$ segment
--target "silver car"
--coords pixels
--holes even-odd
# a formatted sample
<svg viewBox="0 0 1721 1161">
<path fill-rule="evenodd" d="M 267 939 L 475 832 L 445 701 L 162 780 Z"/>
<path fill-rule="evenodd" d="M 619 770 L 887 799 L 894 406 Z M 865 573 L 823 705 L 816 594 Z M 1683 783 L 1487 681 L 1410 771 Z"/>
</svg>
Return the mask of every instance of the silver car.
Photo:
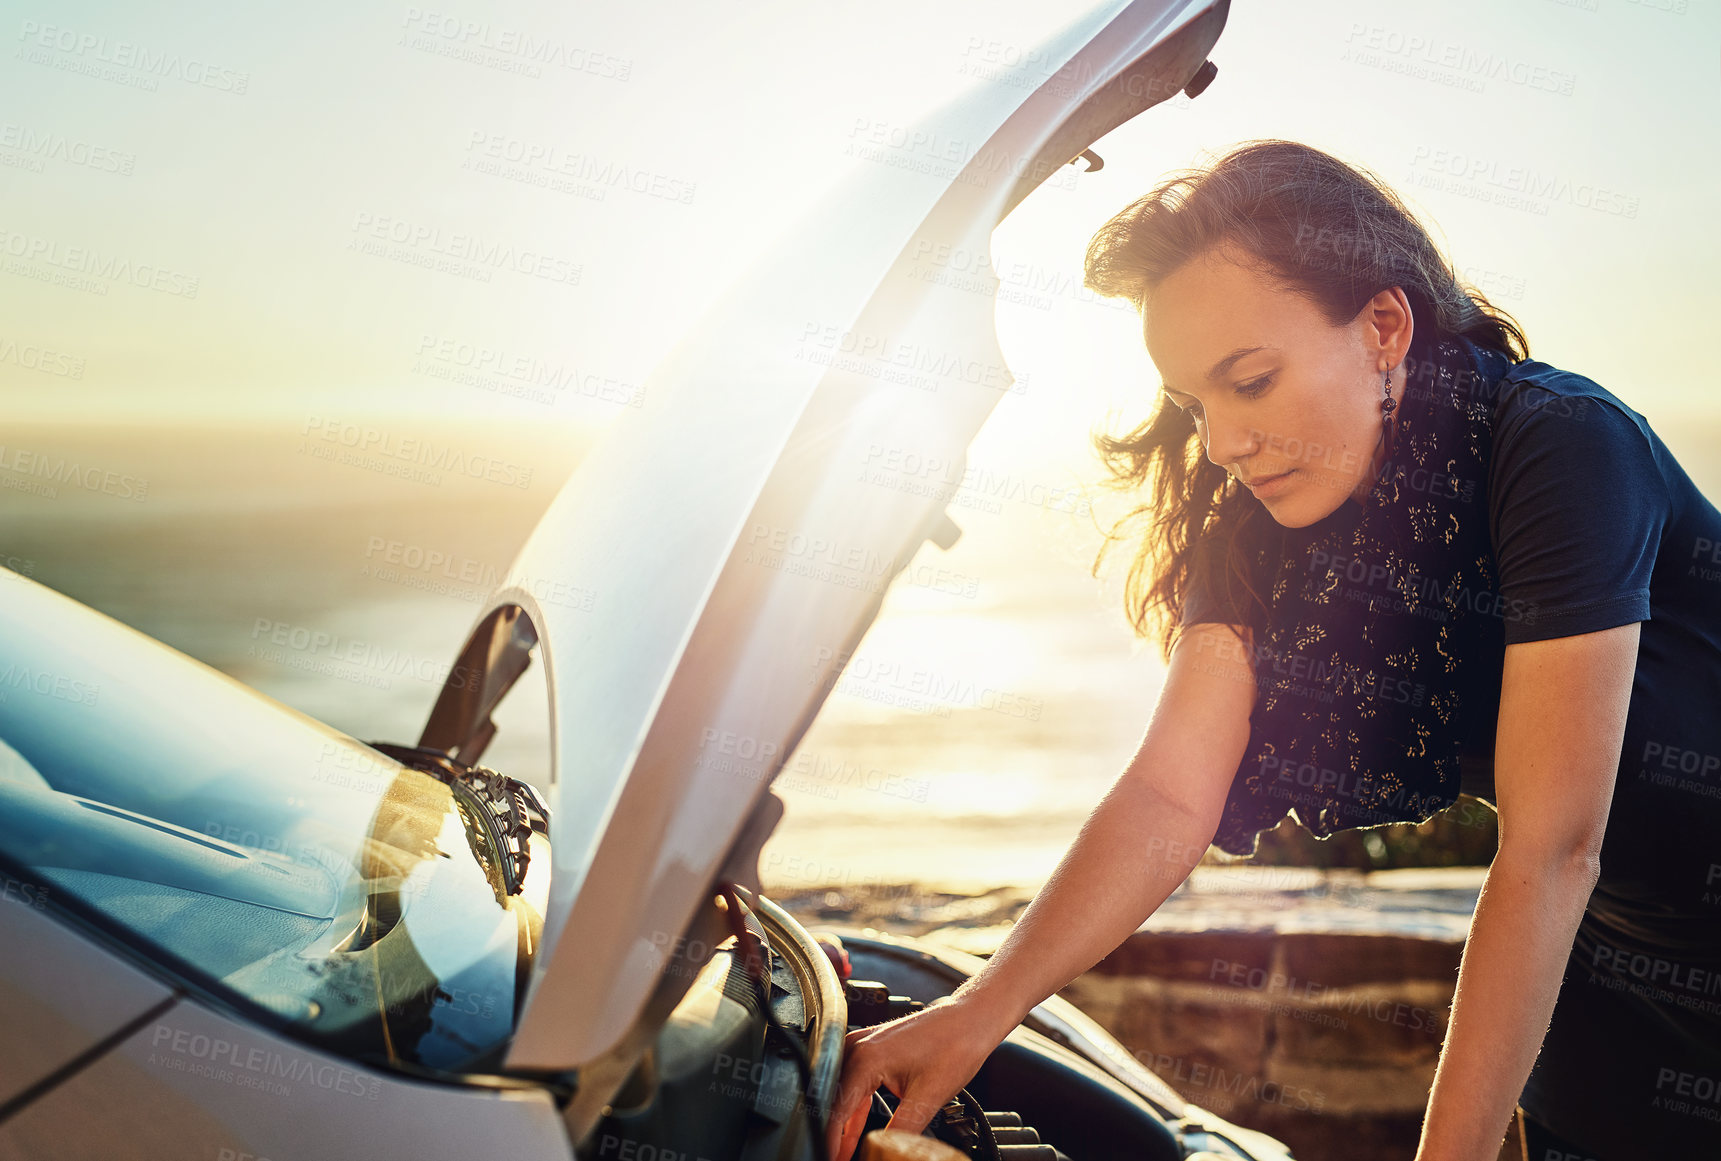
<svg viewBox="0 0 1721 1161">
<path fill-rule="evenodd" d="M 1032 85 L 981 85 L 913 130 L 977 144 L 936 168 L 864 164 L 692 329 L 560 492 L 458 649 L 420 736 L 411 744 L 348 737 L 22 575 L 0 576 L 0 1159 L 499 1158 L 640 1161 L 818 1157 L 846 1029 L 901 1014 L 952 990 L 980 961 L 916 940 L 811 932 L 759 892 L 758 853 L 784 808 L 770 788 L 876 614 L 885 588 L 927 539 L 947 549 L 960 533 L 938 499 L 856 482 L 869 446 L 912 446 L 957 464 L 1009 382 L 993 329 L 994 296 L 925 277 L 924 258 L 946 246 L 985 254 L 995 226 L 1043 181 L 1101 163 L 1088 147 L 1127 118 L 1210 81 L 1226 0 L 1113 0 L 1090 7 L 1042 47 Z M 973 1157 L 1289 1158 L 1284 1145 L 1186 1103 L 1080 1011 L 1052 998 L 1015 1030 L 928 1131 Z M 537 770 L 484 767 L 503 701 L 532 668 L 548 698 L 549 748 Z M 833 568 L 877 579 L 848 585 L 782 563 L 793 544 L 825 546 Z M 874 1125 L 883 1125 L 894 1098 L 878 1093 Z"/>
</svg>

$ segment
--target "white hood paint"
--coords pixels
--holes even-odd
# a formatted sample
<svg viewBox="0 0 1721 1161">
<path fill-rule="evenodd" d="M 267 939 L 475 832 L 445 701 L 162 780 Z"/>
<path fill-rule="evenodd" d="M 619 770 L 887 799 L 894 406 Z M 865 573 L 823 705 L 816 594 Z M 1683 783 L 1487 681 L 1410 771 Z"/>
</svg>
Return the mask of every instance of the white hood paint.
<svg viewBox="0 0 1721 1161">
<path fill-rule="evenodd" d="M 1225 20 L 1226 0 L 1111 0 L 1093 7 L 1040 49 L 1047 64 L 1035 87 L 981 83 L 916 126 L 927 142 L 965 143 L 940 174 L 886 143 L 887 163 L 858 164 L 851 180 L 801 219 L 652 373 L 642 407 L 623 416 L 565 484 L 478 621 L 516 605 L 525 616 L 470 646 L 462 660 L 487 678 L 445 691 L 422 740 L 475 759 L 488 739 L 487 712 L 524 650 L 538 643 L 552 705 L 551 837 L 555 856 L 543 945 L 509 1068 L 566 1070 L 601 1057 L 626 1037 L 719 870 L 873 618 L 891 578 L 929 536 L 948 547 L 956 533 L 939 501 L 869 478 L 895 448 L 961 467 L 971 440 L 1012 380 L 996 342 L 993 296 L 925 280 L 938 246 L 988 254 L 992 229 L 1022 197 L 1120 122 L 1177 92 L 1196 75 Z"/>
</svg>

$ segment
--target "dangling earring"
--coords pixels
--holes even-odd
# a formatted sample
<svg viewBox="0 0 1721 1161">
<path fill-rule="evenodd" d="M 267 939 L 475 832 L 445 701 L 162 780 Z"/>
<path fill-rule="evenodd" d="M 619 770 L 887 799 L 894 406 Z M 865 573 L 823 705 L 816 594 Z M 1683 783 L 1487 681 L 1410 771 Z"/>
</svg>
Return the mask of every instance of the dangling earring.
<svg viewBox="0 0 1721 1161">
<path fill-rule="evenodd" d="M 1383 372 L 1383 396 L 1382 411 L 1385 418 L 1390 419 L 1397 403 L 1391 398 L 1391 391 L 1390 372 Z"/>
</svg>

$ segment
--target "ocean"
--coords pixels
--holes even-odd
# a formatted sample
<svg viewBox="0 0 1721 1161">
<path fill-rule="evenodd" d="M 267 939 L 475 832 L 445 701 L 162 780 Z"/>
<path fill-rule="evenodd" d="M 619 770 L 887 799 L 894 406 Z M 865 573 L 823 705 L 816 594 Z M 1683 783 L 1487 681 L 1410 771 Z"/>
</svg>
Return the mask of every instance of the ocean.
<svg viewBox="0 0 1721 1161">
<path fill-rule="evenodd" d="M 0 442 L 0 562 L 140 630 L 284 703 L 364 740 L 414 741 L 482 600 L 578 460 L 583 444 L 571 431 L 466 424 L 448 435 L 521 469 L 526 488 L 496 480 L 398 478 L 372 464 L 323 459 L 299 424 L 236 428 L 11 425 Z M 950 510 L 964 534 L 949 553 L 927 543 L 914 563 L 944 570 L 940 584 L 898 585 L 775 785 L 787 814 L 760 857 L 766 889 L 925 883 L 960 891 L 1039 883 L 1136 748 L 1164 675 L 1155 650 L 1132 637 L 1120 604 L 1122 551 L 1108 560 L 1108 584 L 1088 575 L 1099 534 L 1066 492 L 1039 487 L 959 495 Z M 543 740 L 505 728 L 484 760 L 499 768 Z"/>
<path fill-rule="evenodd" d="M 229 429 L 174 426 L 8 425 L 0 439 L 0 564 L 75 598 L 293 707 L 364 740 L 414 741 L 487 592 L 576 464 L 588 438 L 572 428 L 467 422 L 445 436 L 519 470 L 507 479 L 412 479 L 320 456 L 298 420 Z M 760 859 L 767 890 L 924 884 L 959 892 L 1041 884 L 1138 745 L 1165 675 L 1156 648 L 1132 635 L 1120 602 L 1126 547 L 1108 557 L 1102 581 L 1089 575 L 1101 524 L 1063 486 L 1098 475 L 1091 471 L 1037 476 L 1060 485 L 959 494 L 949 510 L 964 534 L 948 553 L 926 543 L 914 563 L 943 570 L 941 584 L 898 584 L 774 786 L 788 809 Z M 1698 424 L 1658 429 L 1707 495 L 1721 497 L 1721 429 Z M 484 761 L 503 770 L 545 741 L 531 726 L 507 722 Z M 1094 494 L 1101 513 L 1117 513 L 1120 500 Z M 340 642 L 338 650 L 294 645 L 317 640 Z"/>
</svg>

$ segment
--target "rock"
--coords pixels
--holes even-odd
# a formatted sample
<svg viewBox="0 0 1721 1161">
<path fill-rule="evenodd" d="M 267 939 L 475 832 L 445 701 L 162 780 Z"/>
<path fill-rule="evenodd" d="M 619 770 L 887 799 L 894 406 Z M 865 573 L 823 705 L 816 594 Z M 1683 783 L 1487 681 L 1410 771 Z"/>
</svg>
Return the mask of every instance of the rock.
<svg viewBox="0 0 1721 1161">
<path fill-rule="evenodd" d="M 1109 1030 L 1122 1044 L 1187 1098 L 1242 1125 L 1271 1133 L 1292 1145 L 1299 1157 L 1350 1157 L 1360 1145 L 1383 1155 L 1413 1151 L 1446 1024 L 1463 944 L 1487 868 L 1471 867 L 1370 872 L 1305 868 L 1201 866 L 1128 939 L 1060 992 Z M 984 957 L 996 950 L 1033 897 L 1033 888 L 1005 887 L 978 894 L 907 885 L 802 889 L 772 898 L 808 923 L 847 922 L 929 939 Z"/>
</svg>

